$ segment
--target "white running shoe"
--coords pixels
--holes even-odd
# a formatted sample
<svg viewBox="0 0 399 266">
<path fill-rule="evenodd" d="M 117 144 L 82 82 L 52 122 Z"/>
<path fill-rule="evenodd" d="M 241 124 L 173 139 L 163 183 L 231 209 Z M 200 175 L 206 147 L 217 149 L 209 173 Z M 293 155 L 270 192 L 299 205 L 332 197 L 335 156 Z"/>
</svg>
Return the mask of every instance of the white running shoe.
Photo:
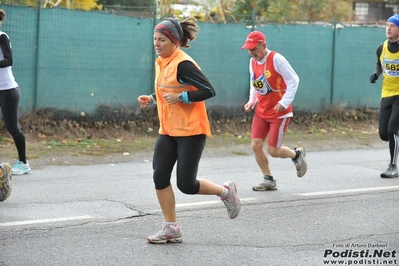
<svg viewBox="0 0 399 266">
<path fill-rule="evenodd" d="M 175 243 L 181 243 L 183 240 L 182 234 L 180 228 L 181 227 L 179 227 L 175 229 L 171 227 L 167 224 L 166 223 L 162 223 L 162 230 L 160 230 L 157 234 L 147 237 L 147 241 L 150 243 L 157 244 L 163 244 L 168 242 Z"/>
<path fill-rule="evenodd" d="M 236 218 L 239 214 L 241 209 L 241 205 L 240 201 L 237 196 L 237 191 L 236 186 L 232 181 L 228 181 L 223 184 L 223 186 L 227 188 L 230 192 L 223 198 L 221 198 L 227 209 L 229 217 L 232 219 Z"/>
<path fill-rule="evenodd" d="M 306 153 L 304 149 L 305 148 L 299 147 L 294 149 L 296 150 L 294 151 L 299 151 L 299 157 L 295 160 L 292 159 L 297 171 L 297 176 L 300 177 L 304 176 L 306 174 L 307 170 L 307 163 L 305 157 L 306 157 Z"/>
</svg>

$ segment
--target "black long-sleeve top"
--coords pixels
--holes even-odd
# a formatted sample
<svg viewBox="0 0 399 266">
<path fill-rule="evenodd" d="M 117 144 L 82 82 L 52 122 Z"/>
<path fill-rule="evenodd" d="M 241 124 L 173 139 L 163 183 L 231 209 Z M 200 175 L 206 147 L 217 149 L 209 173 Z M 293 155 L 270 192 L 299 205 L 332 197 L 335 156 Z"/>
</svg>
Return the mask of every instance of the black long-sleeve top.
<svg viewBox="0 0 399 266">
<path fill-rule="evenodd" d="M 0 48 L 3 54 L 4 58 L 5 59 L 0 60 L 0 68 L 2 68 L 12 66 L 12 60 L 13 62 L 11 47 L 9 40 L 6 34 L 1 34 L 0 37 Z"/>
<path fill-rule="evenodd" d="M 191 61 L 183 61 L 179 63 L 177 71 L 177 78 L 179 82 L 187 83 L 197 88 L 199 90 L 187 92 L 189 101 L 194 102 L 203 101 L 212 97 L 216 95 L 215 89 L 207 77 L 203 73 L 203 72 L 196 67 Z M 155 93 L 151 95 L 156 99 Z"/>
</svg>

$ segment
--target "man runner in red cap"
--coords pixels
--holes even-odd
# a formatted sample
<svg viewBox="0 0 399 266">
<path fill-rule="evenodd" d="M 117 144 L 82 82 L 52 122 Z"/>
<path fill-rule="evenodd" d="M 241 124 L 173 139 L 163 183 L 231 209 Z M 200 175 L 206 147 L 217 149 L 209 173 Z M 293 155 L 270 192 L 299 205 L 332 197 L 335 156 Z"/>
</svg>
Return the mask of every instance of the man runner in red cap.
<svg viewBox="0 0 399 266">
<path fill-rule="evenodd" d="M 252 131 L 251 135 L 252 141 L 251 145 L 254 152 L 256 161 L 262 171 L 263 179 L 260 184 L 253 186 L 253 191 L 277 190 L 276 182 L 270 170 L 269 163 L 264 147 L 264 142 L 267 136 L 269 136 L 268 140 L 267 151 L 272 157 L 283 158 L 291 158 L 296 168 L 298 177 L 302 177 L 307 172 L 307 163 L 305 159 L 306 153 L 302 147 L 291 149 L 282 145 L 283 138 L 293 114 L 292 104 L 299 84 L 299 77 L 284 56 L 274 51 L 268 50 L 265 35 L 259 31 L 253 31 L 248 35 L 245 43 L 241 49 L 247 49 L 251 57 L 249 65 L 250 79 L 250 92 L 249 101 L 244 105 L 245 111 L 250 112 L 256 106 L 252 124 Z"/>
</svg>

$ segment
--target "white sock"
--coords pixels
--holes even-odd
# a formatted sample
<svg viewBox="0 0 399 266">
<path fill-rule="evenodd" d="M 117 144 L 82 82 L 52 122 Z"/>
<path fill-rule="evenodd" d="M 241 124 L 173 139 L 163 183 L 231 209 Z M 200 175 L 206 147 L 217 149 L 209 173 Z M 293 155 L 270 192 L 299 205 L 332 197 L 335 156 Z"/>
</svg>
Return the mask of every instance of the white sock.
<svg viewBox="0 0 399 266">
<path fill-rule="evenodd" d="M 222 198 L 226 197 L 228 195 L 229 191 L 229 189 L 223 186 L 222 185 L 223 190 L 222 194 L 219 196 Z"/>
<path fill-rule="evenodd" d="M 165 222 L 165 224 L 174 229 L 177 229 L 179 227 L 177 223 L 178 222 Z"/>
</svg>

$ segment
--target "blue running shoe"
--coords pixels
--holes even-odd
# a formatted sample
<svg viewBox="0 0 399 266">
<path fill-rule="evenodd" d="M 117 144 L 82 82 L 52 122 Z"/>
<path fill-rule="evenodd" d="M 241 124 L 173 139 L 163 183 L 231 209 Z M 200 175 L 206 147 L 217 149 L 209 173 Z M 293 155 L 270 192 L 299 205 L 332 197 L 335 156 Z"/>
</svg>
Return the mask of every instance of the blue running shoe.
<svg viewBox="0 0 399 266">
<path fill-rule="evenodd" d="M 12 166 L 12 174 L 15 175 L 22 175 L 30 172 L 31 170 L 29 163 L 28 161 L 25 165 L 22 161 L 18 161 L 15 165 Z"/>
</svg>

